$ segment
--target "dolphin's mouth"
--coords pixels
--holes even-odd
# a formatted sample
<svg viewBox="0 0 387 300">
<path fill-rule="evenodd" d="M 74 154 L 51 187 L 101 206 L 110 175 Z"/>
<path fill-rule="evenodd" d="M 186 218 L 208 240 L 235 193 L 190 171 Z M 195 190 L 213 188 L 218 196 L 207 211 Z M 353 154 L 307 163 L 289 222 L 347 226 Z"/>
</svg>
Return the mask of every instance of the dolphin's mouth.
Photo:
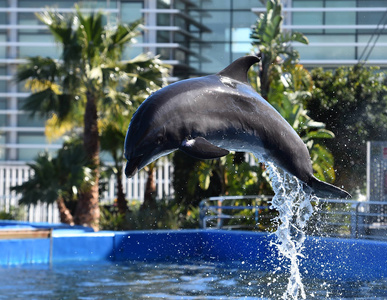
<svg viewBox="0 0 387 300">
<path fill-rule="evenodd" d="M 125 172 L 126 176 L 129 178 L 133 177 L 139 170 L 139 167 L 143 157 L 143 155 L 140 155 L 140 156 L 129 159 L 126 165 Z"/>
</svg>

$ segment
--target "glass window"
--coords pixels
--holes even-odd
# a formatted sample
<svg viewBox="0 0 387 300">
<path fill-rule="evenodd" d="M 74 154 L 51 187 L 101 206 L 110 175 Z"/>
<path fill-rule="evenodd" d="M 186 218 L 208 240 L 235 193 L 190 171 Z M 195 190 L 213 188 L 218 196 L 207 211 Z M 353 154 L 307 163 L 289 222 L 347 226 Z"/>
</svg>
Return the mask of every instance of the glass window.
<svg viewBox="0 0 387 300">
<path fill-rule="evenodd" d="M 160 43 L 166 43 L 170 42 L 170 33 L 167 31 L 157 31 L 157 42 Z"/>
<path fill-rule="evenodd" d="M 231 0 L 214 0 L 210 1 L 202 1 L 202 3 L 201 7 L 205 9 L 230 9 L 231 7 Z M 241 2 L 243 1 L 237 0 Z M 242 0 L 244 1 L 246 0 Z"/>
<path fill-rule="evenodd" d="M 386 0 L 357 0 L 358 2 L 358 6 L 361 7 L 386 7 Z"/>
<path fill-rule="evenodd" d="M 232 43 L 232 60 L 234 60 L 247 54 L 251 52 L 252 47 L 251 43 Z"/>
<path fill-rule="evenodd" d="M 194 56 L 189 56 L 189 63 L 190 67 L 195 69 L 198 70 L 200 69 L 200 63 L 201 63 L 206 59 L 200 56 L 202 47 L 202 43 L 192 42 L 190 46 L 190 50 L 200 55 L 198 57 Z M 185 75 L 186 77 L 186 74 Z"/>
<path fill-rule="evenodd" d="M 182 1 L 174 1 L 173 4 L 173 8 L 183 10 L 187 9 L 186 8 L 186 3 L 185 3 Z"/>
<path fill-rule="evenodd" d="M 23 33 L 19 34 L 19 41 L 22 42 L 34 42 L 51 43 L 55 43 L 55 41 L 54 36 L 48 33 L 44 34 L 34 34 Z"/>
<path fill-rule="evenodd" d="M 141 47 L 135 47 L 128 45 L 130 46 L 125 47 L 123 51 L 122 59 L 124 60 L 128 60 L 131 59 L 144 52 L 143 48 Z M 137 37 L 137 41 L 140 43 L 142 42 Z"/>
<path fill-rule="evenodd" d="M 252 40 L 250 39 L 251 29 L 249 28 L 234 28 L 231 33 L 232 35 L 232 41 L 234 44 L 244 42 L 249 42 Z"/>
<path fill-rule="evenodd" d="M 170 16 L 167 14 L 157 14 L 157 25 L 162 26 L 167 26 L 171 25 L 170 22 L 171 24 Z"/>
<path fill-rule="evenodd" d="M 216 73 L 224 68 L 231 62 L 230 47 L 230 43 L 213 43 L 209 44 L 206 44 L 206 46 L 202 48 L 202 55 L 210 61 L 202 63 L 202 67 L 201 71 L 209 74 Z"/>
<path fill-rule="evenodd" d="M 75 5 L 73 4 L 78 4 L 80 8 L 91 9 L 97 10 L 102 9 L 108 8 L 113 9 L 117 7 L 117 1 L 111 0 L 110 1 L 104 0 L 96 0 L 92 1 L 82 0 L 84 1 L 68 1 L 70 2 L 66 5 L 69 5 L 73 2 L 72 6 L 69 7 L 73 7 Z M 61 1 L 65 1 L 67 0 L 63 0 Z M 109 3 L 109 7 L 108 5 Z"/>
<path fill-rule="evenodd" d="M 5 46 L 1 46 L 0 49 L 0 58 L 7 58 L 7 53 L 6 48 Z M 6 39 L 6 34 L 2 33 L 0 33 L 0 42 L 6 42 L 7 38 Z"/>
<path fill-rule="evenodd" d="M 359 35 L 357 40 L 361 43 L 369 43 L 368 47 L 362 46 L 358 47 L 358 54 L 359 56 L 363 54 L 362 59 L 365 59 L 368 54 L 368 59 L 381 59 L 385 60 L 386 58 L 386 48 L 385 46 L 381 47 L 378 46 L 378 43 L 387 43 L 387 35 L 380 35 L 377 40 L 377 43 L 373 46 L 376 39 L 374 35 L 372 40 L 370 35 Z"/>
<path fill-rule="evenodd" d="M 174 58 L 174 54 L 173 56 L 174 50 L 174 49 L 167 47 L 169 48 L 158 48 L 156 49 L 157 53 L 156 54 L 160 56 L 160 59 L 167 60 L 175 59 Z"/>
<path fill-rule="evenodd" d="M 173 58 L 180 61 L 181 62 L 185 62 L 187 54 L 186 52 L 179 49 L 175 49 L 174 52 L 174 56 Z"/>
<path fill-rule="evenodd" d="M 34 13 L 18 13 L 18 24 L 23 25 L 43 25 L 43 23 L 41 23 L 35 15 Z"/>
<path fill-rule="evenodd" d="M 7 24 L 7 14 L 4 12 L 0 12 L 0 24 Z"/>
<path fill-rule="evenodd" d="M 18 133 L 18 143 L 23 144 L 43 144 L 47 143 L 46 137 L 45 137 L 44 133 Z"/>
<path fill-rule="evenodd" d="M 7 92 L 7 80 L 1 79 L 0 80 L 0 93 L 4 93 Z"/>
<path fill-rule="evenodd" d="M 323 12 L 292 12 L 292 25 L 322 25 L 324 20 L 323 16 Z M 323 7 L 323 1 L 317 0 L 311 1 L 293 0 L 293 7 L 298 8 L 314 8 Z M 295 30 L 305 33 L 322 33 L 322 30 L 311 29 L 305 28 L 300 29 L 296 28 Z"/>
<path fill-rule="evenodd" d="M 177 32 L 173 34 L 174 38 L 173 39 L 174 42 L 180 43 L 180 44 L 185 46 L 188 47 L 188 40 L 187 36 L 179 32 Z"/>
<path fill-rule="evenodd" d="M 328 7 L 356 7 L 356 0 L 325 0 L 325 6 Z M 369 2 L 371 1 L 367 1 L 367 3 Z"/>
<path fill-rule="evenodd" d="M 356 23 L 356 12 L 327 12 L 325 18 L 325 24 L 328 25 L 355 25 Z M 355 33 L 356 29 L 328 29 L 327 28 L 326 33 Z"/>
<path fill-rule="evenodd" d="M 325 25 L 356 25 L 356 12 L 345 12 L 339 11 L 341 12 L 326 12 L 325 17 Z M 356 1 L 333 1 L 326 1 L 326 7 L 335 8 L 356 7 Z M 326 33 L 354 33 L 356 29 L 335 29 L 333 30 L 326 30 Z"/>
<path fill-rule="evenodd" d="M 355 59 L 355 47 L 342 46 L 322 47 L 313 47 L 309 46 L 305 47 L 299 47 L 295 46 L 294 49 L 298 51 L 301 59 L 332 59 L 336 60 L 341 59 Z"/>
<path fill-rule="evenodd" d="M 312 25 L 312 26 L 323 25 L 323 13 L 321 12 L 294 12 L 292 15 L 292 24 L 295 25 L 305 26 Z M 296 31 L 299 31 L 307 33 L 308 32 L 318 33 L 322 33 L 323 29 L 319 29 L 305 28 L 295 28 Z"/>
<path fill-rule="evenodd" d="M 203 16 L 203 24 L 208 27 L 212 31 L 209 33 L 203 33 L 203 40 L 212 42 L 217 41 L 229 41 L 230 37 L 230 30 L 231 24 L 230 20 L 231 16 L 229 11 L 212 11 L 209 16 Z"/>
<path fill-rule="evenodd" d="M 19 42 L 38 43 L 40 42 L 45 43 L 53 43 L 49 46 L 45 45 L 39 46 L 19 46 L 19 57 L 24 58 L 26 57 L 39 56 L 57 58 L 59 58 L 61 54 L 62 50 L 61 46 L 55 42 L 54 37 L 50 34 L 29 34 L 23 33 L 25 34 L 19 34 Z"/>
<path fill-rule="evenodd" d="M 50 153 L 54 158 L 55 156 L 55 152 L 58 150 L 52 149 L 48 149 L 50 150 L 45 149 L 42 145 L 42 148 L 37 148 L 39 149 L 34 148 L 28 149 L 19 149 L 17 150 L 18 154 L 18 160 L 23 161 L 32 161 L 36 159 L 40 153 L 46 152 Z"/>
<path fill-rule="evenodd" d="M 314 1 L 306 0 L 293 0 L 292 2 L 292 6 L 295 7 L 303 8 L 316 7 L 323 7 L 324 5 L 324 0 L 312 0 Z"/>
<path fill-rule="evenodd" d="M 246 42 L 250 41 L 251 26 L 255 24 L 257 20 L 257 16 L 250 11 L 246 11 L 248 12 L 234 12 L 232 15 L 232 26 L 233 32 L 232 36 L 233 41 L 242 41 Z"/>
<path fill-rule="evenodd" d="M 0 126 L 6 126 L 7 124 L 7 115 L 3 113 L 0 113 Z M 7 99 L 3 98 L 0 98 L 0 110 L 6 110 L 7 108 Z M 1 130 L 0 132 L 1 134 Z"/>
<path fill-rule="evenodd" d="M 361 25 L 376 25 L 380 23 L 382 21 L 382 25 L 386 23 L 382 20 L 386 17 L 384 12 L 358 12 L 358 24 Z"/>
<path fill-rule="evenodd" d="M 242 0 L 244 1 L 238 0 L 233 0 L 232 6 L 233 4 L 233 9 L 242 9 L 251 10 L 251 8 L 257 8 L 264 7 L 264 6 L 260 1 L 254 0 Z"/>
<path fill-rule="evenodd" d="M 33 117 L 29 116 L 29 115 L 27 112 L 26 114 L 22 114 L 18 115 L 18 127 L 44 127 L 45 125 L 45 120 L 40 117 L 37 115 L 36 115 Z"/>
<path fill-rule="evenodd" d="M 320 35 L 316 36 L 308 36 L 311 45 L 307 46 L 299 46 L 298 48 L 296 43 L 294 49 L 300 52 L 300 59 L 355 59 L 355 47 L 351 46 L 333 46 L 335 45 L 325 47 L 317 46 L 313 46 L 313 43 L 348 43 L 355 42 L 355 35 Z"/>
<path fill-rule="evenodd" d="M 23 82 L 18 82 L 17 85 L 18 92 L 25 93 L 30 93 L 31 91 L 30 89 L 26 87 L 26 81 L 21 81 Z M 19 102 L 21 101 L 20 99 Z"/>
<path fill-rule="evenodd" d="M 346 43 L 355 42 L 355 35 L 310 35 L 312 36 L 308 36 L 310 43 L 316 42 L 321 43 Z"/>
<path fill-rule="evenodd" d="M 0 126 L 7 126 L 7 118 L 5 114 L 1 113 L 0 114 Z M 1 130 L 0 132 L 1 134 Z"/>
<path fill-rule="evenodd" d="M 18 159 L 21 160 L 29 161 L 35 159 L 38 155 L 40 153 L 45 151 L 45 149 L 44 145 L 48 143 L 48 142 L 44 134 L 45 133 L 30 133 L 20 132 L 22 133 L 18 133 L 18 143 L 21 144 L 42 144 L 42 148 L 36 148 L 18 149 Z M 53 143 L 54 144 L 62 144 L 62 140 L 58 140 Z M 47 151 L 54 154 L 56 150 L 55 149 L 51 149 Z"/>
<path fill-rule="evenodd" d="M 0 161 L 2 161 L 6 160 L 6 152 L 4 147 L 0 147 Z M 5 145 L 6 143 L 6 141 L 5 134 L 0 132 L 0 145 Z"/>
<path fill-rule="evenodd" d="M 179 16 L 174 16 L 173 19 L 173 23 L 170 25 L 178 26 L 182 28 L 186 28 L 185 27 L 187 23 L 185 19 Z"/>
<path fill-rule="evenodd" d="M 25 46 L 21 46 L 19 49 L 19 56 L 20 58 L 24 58 L 34 56 L 39 56 L 55 58 L 60 58 L 61 56 L 62 51 L 59 45 L 54 45 L 50 47 L 46 46 L 37 47 Z"/>
<path fill-rule="evenodd" d="M 171 7 L 171 0 L 158 0 L 157 3 L 157 8 L 162 9 L 166 9 Z"/>
<path fill-rule="evenodd" d="M 124 23 L 130 23 L 142 18 L 142 14 L 141 12 L 142 6 L 143 8 L 142 3 L 133 2 L 127 3 L 129 2 L 123 2 L 121 5 L 121 21 Z"/>
<path fill-rule="evenodd" d="M 35 1 L 27 0 L 18 0 L 18 5 L 19 7 L 28 8 L 45 7 L 50 6 L 48 7 L 63 8 L 71 8 L 79 1 L 63 0 L 54 0 L 56 1 L 46 0 Z M 92 1 L 95 2 L 97 1 Z"/>
<path fill-rule="evenodd" d="M 203 22 L 202 21 L 202 16 L 208 13 L 206 12 L 195 10 L 189 10 L 188 13 L 189 16 L 193 19 L 199 23 Z M 197 30 L 197 27 L 191 24 L 189 25 L 192 26 L 193 31 Z"/>
</svg>

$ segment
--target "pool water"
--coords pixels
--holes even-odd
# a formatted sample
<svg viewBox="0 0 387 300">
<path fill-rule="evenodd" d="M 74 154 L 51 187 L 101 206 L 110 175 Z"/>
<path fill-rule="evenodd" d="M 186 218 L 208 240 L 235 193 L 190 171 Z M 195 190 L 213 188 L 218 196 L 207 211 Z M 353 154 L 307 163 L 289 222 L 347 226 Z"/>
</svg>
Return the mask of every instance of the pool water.
<svg viewBox="0 0 387 300">
<path fill-rule="evenodd" d="M 202 262 L 167 263 L 151 262 L 104 262 L 56 263 L 50 266 L 45 264 L 29 265 L 24 265 L 13 267 L 0 267 L 0 299 L 103 299 L 279 299 L 285 291 L 288 279 L 286 274 L 274 274 L 241 269 L 229 264 Z M 387 299 L 387 279 L 371 282 L 342 282 L 315 280 L 305 277 L 303 281 L 308 299 Z"/>
</svg>

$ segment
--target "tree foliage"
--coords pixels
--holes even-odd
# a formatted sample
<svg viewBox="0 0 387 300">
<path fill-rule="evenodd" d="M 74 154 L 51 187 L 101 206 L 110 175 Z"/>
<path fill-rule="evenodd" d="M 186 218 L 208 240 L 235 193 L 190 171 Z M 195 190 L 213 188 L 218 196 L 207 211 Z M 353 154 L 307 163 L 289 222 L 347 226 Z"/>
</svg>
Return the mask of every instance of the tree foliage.
<svg viewBox="0 0 387 300">
<path fill-rule="evenodd" d="M 335 177 L 333 166 L 333 158 L 331 154 L 319 140 L 334 137 L 333 133 L 325 128 L 325 124 L 312 120 L 304 106 L 304 100 L 309 97 L 313 86 L 313 82 L 309 72 L 297 63 L 300 54 L 291 47 L 292 42 L 308 43 L 308 39 L 302 34 L 297 32 L 288 33 L 282 31 L 282 4 L 277 0 L 269 0 L 266 5 L 267 11 L 261 14 L 253 27 L 251 35 L 253 50 L 262 58 L 258 68 L 252 68 L 249 72 L 249 80 L 251 84 L 269 103 L 273 105 L 298 133 L 306 144 L 310 152 L 315 175 L 322 180 L 334 181 Z M 208 190 L 209 196 L 220 195 L 238 195 L 250 193 L 255 194 L 272 194 L 272 189 L 263 165 L 251 165 L 240 159 L 244 155 L 240 153 L 233 153 L 228 156 L 219 160 L 203 161 L 197 162 L 190 169 L 188 177 L 188 188 L 185 192 L 191 196 L 202 195 L 196 191 L 198 186 L 202 189 Z M 180 183 L 182 175 L 178 174 L 179 179 L 175 177 L 175 182 Z M 179 192 L 179 187 L 175 185 L 175 190 Z M 175 157 L 184 156 L 178 153 Z"/>
<path fill-rule="evenodd" d="M 270 85 L 268 100 L 278 112 L 282 115 L 298 134 L 306 145 L 309 151 L 315 176 L 321 180 L 332 182 L 335 180 L 334 161 L 333 156 L 329 150 L 323 144 L 323 139 L 330 139 L 334 138 L 333 132 L 326 129 L 326 125 L 322 122 L 318 122 L 311 118 L 309 112 L 305 107 L 305 102 L 310 98 L 313 87 L 313 81 L 310 73 L 299 64 L 289 64 L 286 68 L 282 66 L 281 73 L 277 73 Z"/>
<path fill-rule="evenodd" d="M 325 123 L 328 129 L 334 133 L 336 137 L 334 140 L 325 140 L 325 144 L 331 151 L 335 159 L 335 166 L 338 176 L 337 184 L 343 186 L 353 192 L 359 189 L 364 192 L 366 180 L 366 142 L 373 140 L 387 140 L 387 84 L 385 73 L 379 72 L 377 68 L 367 68 L 360 65 L 351 67 L 341 67 L 335 70 L 314 69 L 311 74 L 314 82 L 314 88 L 309 99 L 305 103 L 311 117 Z"/>
<path fill-rule="evenodd" d="M 261 14 L 254 25 L 250 37 L 252 40 L 252 44 L 258 51 L 261 58 L 259 74 L 259 81 L 255 81 L 257 84 L 257 88 L 263 97 L 267 99 L 270 88 L 270 83 L 273 79 L 272 77 L 277 73 L 281 73 L 280 66 L 283 65 L 287 66 L 294 63 L 299 57 L 299 53 L 292 48 L 292 42 L 299 42 L 305 44 L 309 43 L 307 38 L 301 33 L 293 31 L 291 32 L 282 32 L 282 25 L 283 20 L 282 11 L 282 6 L 279 0 L 269 0 L 266 4 L 266 12 Z"/>
<path fill-rule="evenodd" d="M 20 185 L 11 188 L 22 195 L 18 203 L 27 205 L 36 204 L 40 202 L 49 203 L 57 202 L 61 215 L 61 221 L 65 223 L 73 223 L 72 213 L 69 208 L 74 207 L 73 203 L 77 198 L 78 194 L 84 190 L 89 189 L 89 186 L 94 184 L 91 169 L 87 167 L 87 159 L 80 139 L 73 139 L 65 142 L 63 146 L 57 153 L 56 157 L 53 157 L 47 152 L 40 154 L 36 159 L 34 163 L 28 164 L 33 173 L 30 179 Z M 62 214 L 69 216 L 71 220 L 65 218 Z"/>
<path fill-rule="evenodd" d="M 49 58 L 35 57 L 29 58 L 27 63 L 20 68 L 17 75 L 17 80 L 26 82 L 32 93 L 25 101 L 24 109 L 30 112 L 49 119 L 48 124 L 50 136 L 55 137 L 55 128 L 61 128 L 60 133 L 71 130 L 83 129 L 83 144 L 88 161 L 93 171 L 93 179 L 95 183 L 89 190 L 85 190 L 79 196 L 76 222 L 88 225 L 98 229 L 99 211 L 98 200 L 98 188 L 100 157 L 100 139 L 101 131 L 99 121 L 105 119 L 114 122 L 117 115 L 124 115 L 129 119 L 132 112 L 131 108 L 134 102 L 162 86 L 165 82 L 168 70 L 157 58 L 146 55 L 142 55 L 127 61 L 122 61 L 123 49 L 126 44 L 132 41 L 140 33 L 139 29 L 140 21 L 128 24 L 105 25 L 104 17 L 100 12 L 83 15 L 78 8 L 75 13 L 65 15 L 49 10 L 37 15 L 40 21 L 46 25 L 61 47 L 62 52 L 60 60 Z M 136 94 L 141 88 L 142 92 Z"/>
</svg>

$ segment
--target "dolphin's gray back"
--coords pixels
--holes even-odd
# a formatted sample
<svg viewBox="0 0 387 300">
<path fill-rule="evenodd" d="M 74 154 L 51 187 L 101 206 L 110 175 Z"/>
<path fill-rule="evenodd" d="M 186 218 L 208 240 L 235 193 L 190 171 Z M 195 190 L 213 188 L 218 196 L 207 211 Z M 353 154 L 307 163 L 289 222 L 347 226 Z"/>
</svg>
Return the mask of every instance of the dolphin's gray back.
<svg viewBox="0 0 387 300">
<path fill-rule="evenodd" d="M 345 198 L 351 195 L 340 189 L 320 181 L 313 176 L 313 171 L 308 150 L 301 139 L 285 119 L 248 84 L 247 72 L 250 67 L 260 59 L 255 56 L 247 56 L 238 59 L 217 74 L 198 78 L 180 81 L 163 88 L 146 99 L 137 110 L 131 121 L 125 141 L 125 156 L 128 160 L 125 173 L 130 177 L 143 167 L 162 155 L 179 149 L 194 157 L 205 159 L 221 157 L 232 151 L 250 152 L 267 162 L 271 162 L 282 169 L 295 176 L 315 191 L 317 195 Z"/>
<path fill-rule="evenodd" d="M 313 172 L 309 158 L 309 153 L 305 145 L 294 130 L 274 108 L 248 85 L 235 80 L 217 75 L 212 75 L 184 81 L 180 81 L 157 92 L 146 101 L 147 110 L 157 107 L 157 113 L 161 118 L 154 118 L 154 122 L 163 122 L 172 138 L 182 140 L 189 138 L 203 137 L 215 145 L 222 148 L 232 151 L 250 152 L 262 155 L 265 160 L 272 161 L 281 167 L 302 180 L 308 182 Z"/>
</svg>

